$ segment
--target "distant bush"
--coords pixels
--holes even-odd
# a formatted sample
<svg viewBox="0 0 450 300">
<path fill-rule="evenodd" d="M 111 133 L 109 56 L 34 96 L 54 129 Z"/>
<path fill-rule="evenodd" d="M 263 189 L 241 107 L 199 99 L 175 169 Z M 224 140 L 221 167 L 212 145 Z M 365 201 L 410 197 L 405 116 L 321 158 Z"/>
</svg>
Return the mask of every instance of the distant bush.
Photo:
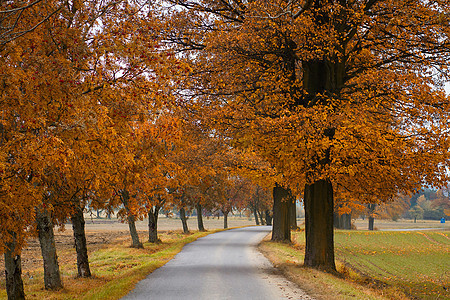
<svg viewBox="0 0 450 300">
<path fill-rule="evenodd" d="M 423 219 L 426 220 L 440 220 L 444 215 L 444 214 L 443 210 L 439 209 L 435 209 L 431 210 L 425 210 L 423 213 Z"/>
</svg>

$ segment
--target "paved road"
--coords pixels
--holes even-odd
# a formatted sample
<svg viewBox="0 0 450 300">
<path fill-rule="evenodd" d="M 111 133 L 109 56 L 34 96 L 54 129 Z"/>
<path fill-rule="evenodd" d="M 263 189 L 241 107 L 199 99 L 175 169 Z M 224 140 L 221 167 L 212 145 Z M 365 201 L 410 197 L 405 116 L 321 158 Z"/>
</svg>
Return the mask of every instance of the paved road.
<svg viewBox="0 0 450 300">
<path fill-rule="evenodd" d="M 135 289 L 122 299 L 155 299 L 159 300 L 168 299 L 172 300 L 181 299 L 185 300 L 216 299 L 253 299 L 257 300 L 270 299 L 311 299 L 295 286 L 280 276 L 276 275 L 276 271 L 263 255 L 254 248 L 272 229 L 268 226 L 259 226 L 229 230 L 209 235 L 185 246 L 183 250 L 173 259 L 165 265 L 151 273 L 148 277 L 137 284 Z"/>
</svg>

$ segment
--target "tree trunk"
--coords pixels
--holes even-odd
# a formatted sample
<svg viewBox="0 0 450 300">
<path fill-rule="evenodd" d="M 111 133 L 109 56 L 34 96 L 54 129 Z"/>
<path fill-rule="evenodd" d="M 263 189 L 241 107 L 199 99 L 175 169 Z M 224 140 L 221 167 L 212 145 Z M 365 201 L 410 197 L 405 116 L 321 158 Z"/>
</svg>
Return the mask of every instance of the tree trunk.
<svg viewBox="0 0 450 300">
<path fill-rule="evenodd" d="M 369 211 L 368 222 L 368 230 L 374 231 L 374 212 L 376 205 L 371 203 L 372 204 L 368 204 Z"/>
<path fill-rule="evenodd" d="M 289 190 L 282 187 L 277 184 L 273 189 L 273 199 L 274 203 L 273 206 L 273 223 L 272 236 L 271 240 L 281 242 L 291 242 L 290 217 L 290 202 L 292 198 L 290 194 Z"/>
<path fill-rule="evenodd" d="M 258 210 L 257 213 L 259 217 L 260 223 L 261 225 L 265 225 L 264 218 L 263 220 L 262 212 Z"/>
<path fill-rule="evenodd" d="M 77 256 L 77 263 L 78 277 L 86 278 L 91 276 L 87 250 L 87 245 L 85 233 L 85 222 L 83 212 L 83 208 L 80 206 L 81 204 L 79 199 L 74 199 L 75 213 L 71 216 L 71 220 L 73 231 L 75 245 Z"/>
<path fill-rule="evenodd" d="M 47 210 L 43 209 L 43 210 L 36 208 L 36 218 L 38 235 L 43 259 L 44 263 L 44 283 L 45 289 L 50 290 L 57 290 L 63 288 L 59 269 L 58 259 L 56 251 L 55 241 L 54 236 L 53 225 L 50 214 Z"/>
<path fill-rule="evenodd" d="M 135 218 L 129 208 L 129 192 L 126 190 L 122 190 L 121 196 L 122 202 L 123 203 L 127 213 L 127 220 L 132 241 L 132 243 L 131 247 L 134 248 L 143 248 L 143 244 L 140 242 L 138 233 L 136 227 L 135 222 Z"/>
<path fill-rule="evenodd" d="M 297 230 L 298 228 L 297 222 L 296 207 L 296 199 L 293 197 L 292 196 L 290 211 L 290 226 L 292 230 Z"/>
<path fill-rule="evenodd" d="M 351 230 L 351 214 L 345 214 L 339 215 L 339 213 L 334 213 L 334 227 L 338 229 Z"/>
<path fill-rule="evenodd" d="M 13 237 L 12 242 L 6 243 L 6 247 L 4 255 L 5 264 L 6 289 L 8 300 L 18 300 L 25 299 L 24 287 L 21 275 L 22 274 L 21 263 L 21 258 L 20 254 L 15 251 L 17 243 L 16 238 L 16 233 L 12 233 Z"/>
<path fill-rule="evenodd" d="M 306 244 L 304 266 L 323 269 L 331 271 L 336 271 L 334 256 L 333 207 L 334 209 L 333 198 L 333 190 L 332 183 L 328 180 L 320 180 L 310 185 L 306 184 L 304 193 L 305 215 L 305 226 Z"/>
<path fill-rule="evenodd" d="M 342 221 L 343 225 L 343 229 L 347 230 L 351 230 L 352 228 L 352 218 L 350 212 L 349 214 L 345 214 L 341 216 Z"/>
<path fill-rule="evenodd" d="M 183 230 L 184 233 L 189 233 L 188 225 L 187 223 L 186 212 L 184 208 L 180 208 L 180 217 L 182 222 Z"/>
<path fill-rule="evenodd" d="M 265 216 L 266 224 L 267 225 L 271 226 L 272 224 L 272 217 L 270 213 L 270 210 L 266 210 L 265 212 Z"/>
<path fill-rule="evenodd" d="M 254 216 L 256 225 L 260 225 L 259 220 L 257 213 L 256 205 L 255 207 L 254 205 L 253 212 Z"/>
<path fill-rule="evenodd" d="M 228 227 L 228 212 L 223 212 L 224 220 L 224 229 L 227 229 Z"/>
<path fill-rule="evenodd" d="M 369 230 L 373 231 L 374 229 L 374 218 L 370 216 L 369 215 L 368 222 L 368 230 Z"/>
<path fill-rule="evenodd" d="M 135 222 L 135 218 L 134 216 L 130 214 L 127 218 L 127 221 L 129 226 L 130 234 L 132 239 L 132 243 L 131 247 L 134 248 L 143 248 L 143 244 L 140 242 L 138 233 L 136 227 Z"/>
<path fill-rule="evenodd" d="M 202 207 L 200 203 L 198 203 L 196 204 L 197 216 L 198 230 L 201 231 L 206 231 L 204 227 L 203 220 L 202 211 Z"/>
<path fill-rule="evenodd" d="M 152 243 L 156 243 L 161 241 L 158 237 L 157 228 L 158 216 L 160 208 L 159 206 L 153 206 L 148 212 L 148 226 L 149 234 L 148 241 Z"/>
</svg>

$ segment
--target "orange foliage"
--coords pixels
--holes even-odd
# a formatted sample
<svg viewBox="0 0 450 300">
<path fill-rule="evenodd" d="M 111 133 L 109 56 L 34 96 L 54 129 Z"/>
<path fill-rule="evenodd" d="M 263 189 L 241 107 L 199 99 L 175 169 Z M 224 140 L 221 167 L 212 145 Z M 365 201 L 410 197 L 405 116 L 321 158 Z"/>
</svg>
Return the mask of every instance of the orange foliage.
<svg viewBox="0 0 450 300">
<path fill-rule="evenodd" d="M 170 34 L 168 39 L 176 49 L 185 50 L 185 59 L 191 64 L 193 71 L 183 86 L 195 99 L 191 106 L 202 118 L 202 123 L 210 125 L 233 140 L 233 146 L 245 149 L 250 148 L 276 168 L 293 189 L 301 191 L 306 183 L 313 183 L 322 179 L 330 179 L 339 197 L 350 201 L 377 202 L 391 199 L 399 191 L 407 192 L 418 188 L 426 182 L 441 185 L 446 182 L 450 143 L 448 127 L 450 101 L 441 84 L 450 80 L 447 70 L 450 57 L 450 47 L 446 41 L 449 35 L 449 4 L 445 1 L 436 1 L 433 6 L 426 3 L 383 0 L 377 1 L 278 1 L 202 1 L 194 4 L 190 1 L 175 1 L 178 5 L 168 22 Z M 314 68 L 324 67 L 322 73 L 312 73 Z"/>
<path fill-rule="evenodd" d="M 164 144 L 178 138 L 177 122 L 168 109 L 174 104 L 169 92 L 173 85 L 171 77 L 187 70 L 167 49 L 161 46 L 158 34 L 158 19 L 152 16 L 149 4 L 138 1 L 40 1 L 24 10 L 18 23 L 14 27 L 15 32 L 31 31 L 0 46 L 0 101 L 1 105 L 0 126 L 0 241 L 0 248 L 8 241 L 12 230 L 19 235 L 33 233 L 34 207 L 42 205 L 51 210 L 56 221 L 64 222 L 72 212 L 71 200 L 75 197 L 80 198 L 97 208 L 115 204 L 105 201 L 110 198 L 113 190 L 130 189 L 132 193 L 138 191 L 147 197 L 154 195 L 156 186 L 165 186 L 164 163 Z M 44 12 L 54 13 L 43 23 L 34 28 L 46 15 Z M 1 6 L 0 10 L 11 8 Z"/>
</svg>

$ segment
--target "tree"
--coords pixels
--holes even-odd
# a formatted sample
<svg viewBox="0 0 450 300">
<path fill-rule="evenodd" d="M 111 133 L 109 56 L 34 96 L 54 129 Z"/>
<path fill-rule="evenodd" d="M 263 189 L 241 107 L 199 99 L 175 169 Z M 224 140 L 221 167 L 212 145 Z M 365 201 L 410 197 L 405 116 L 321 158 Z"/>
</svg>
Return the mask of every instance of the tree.
<svg viewBox="0 0 450 300">
<path fill-rule="evenodd" d="M 414 218 L 414 222 L 415 224 L 417 219 L 422 219 L 423 217 L 423 209 L 419 206 L 417 205 L 415 206 L 409 210 L 410 215 Z"/>
<path fill-rule="evenodd" d="M 273 165 L 293 188 L 303 185 L 306 223 L 305 266 L 334 270 L 333 221 L 334 193 L 339 190 L 376 202 L 388 200 L 399 191 L 406 192 L 416 189 L 424 182 L 441 185 L 446 181 L 445 165 L 449 158 L 449 137 L 446 123 L 449 117 L 449 101 L 440 83 L 449 79 L 444 71 L 448 64 L 450 50 L 445 41 L 449 34 L 448 21 L 448 2 L 438 2 L 433 5 L 419 2 L 371 1 L 333 1 L 329 0 L 291 1 L 243 1 L 173 1 L 179 5 L 173 12 L 167 39 L 186 55 L 192 66 L 193 72 L 183 89 L 196 98 L 192 105 L 197 109 L 204 109 L 204 121 L 236 141 L 235 145 L 244 148 L 251 146 L 258 154 Z"/>
<path fill-rule="evenodd" d="M 10 42 L 22 36 L 35 30 L 38 26 L 47 21 L 62 8 L 62 5 L 53 9 L 52 11 L 31 23 L 26 27 L 21 26 L 21 21 L 22 23 L 24 18 L 25 20 L 29 10 L 42 10 L 46 8 L 42 4 L 43 0 L 34 0 L 36 1 L 10 2 L 4 2 L 0 3 L 0 22 L 1 26 L 0 33 L 0 46 Z"/>
<path fill-rule="evenodd" d="M 383 203 L 380 207 L 378 214 L 381 219 L 390 219 L 394 221 L 397 221 L 409 208 L 408 200 L 405 195 L 397 195 L 389 202 Z"/>
<path fill-rule="evenodd" d="M 20 250 L 26 237 L 38 230 L 47 241 L 42 244 L 44 252 L 56 259 L 56 252 L 48 249 L 52 244 L 52 224 L 72 218 L 76 243 L 79 276 L 89 276 L 86 245 L 82 219 L 84 206 L 90 200 L 96 207 L 107 208 L 110 203 L 99 199 L 108 199 L 111 194 L 111 183 L 124 182 L 115 172 L 114 160 L 115 154 L 125 163 L 125 167 L 141 167 L 136 177 L 153 172 L 156 164 L 130 155 L 147 154 L 155 149 L 133 140 L 133 134 L 140 131 L 148 121 L 151 125 L 171 99 L 167 91 L 172 83 L 169 74 L 183 72 L 183 67 L 171 58 L 171 54 L 158 46 L 159 41 L 155 35 L 157 19 L 152 18 L 147 1 L 62 1 L 1 2 L 0 7 L 0 70 L 1 135 L 0 146 L 0 235 L 0 250 L 7 256 L 8 270 L 20 270 Z M 20 291 L 20 280 L 14 277 L 12 283 L 8 281 L 11 291 Z M 54 275 L 55 283 L 45 283 L 46 287 L 61 287 Z M 35 209 L 42 213 L 36 218 Z M 153 191 L 145 186 L 148 195 Z M 95 26 L 100 21 L 105 27 Z M 170 62 L 172 68 L 161 62 Z M 172 131 L 165 130 L 169 136 Z"/>
<path fill-rule="evenodd" d="M 368 206 L 368 230 L 374 231 L 374 226 L 375 212 L 376 204 L 372 203 L 369 203 Z"/>
<path fill-rule="evenodd" d="M 278 241 L 291 242 L 291 234 L 290 211 L 292 208 L 291 202 L 293 198 L 290 191 L 287 189 L 278 185 L 273 188 L 273 194 L 274 204 L 273 211 L 274 213 L 273 218 L 273 222 L 272 241 Z"/>
<path fill-rule="evenodd" d="M 4 255 L 5 263 L 6 288 L 8 299 L 25 299 L 25 296 L 23 282 L 21 275 L 22 274 L 21 261 L 21 257 L 18 251 L 17 245 L 21 245 L 16 241 L 16 233 L 12 232 L 13 237 L 10 242 L 5 243 L 6 250 Z"/>
<path fill-rule="evenodd" d="M 334 227 L 338 229 L 344 229 L 348 230 L 352 229 L 352 225 L 351 218 L 352 220 L 352 215 L 356 215 L 364 211 L 367 208 L 355 199 L 350 199 L 352 200 L 340 198 L 338 194 L 336 198 L 334 212 Z"/>
<path fill-rule="evenodd" d="M 53 290 L 57 290 L 62 288 L 62 282 L 59 267 L 58 259 L 56 251 L 56 244 L 54 238 L 54 233 L 53 229 L 54 225 L 51 212 L 44 207 L 42 208 L 36 208 L 36 219 L 38 235 L 39 240 L 44 264 L 44 285 L 46 289 Z"/>
</svg>

